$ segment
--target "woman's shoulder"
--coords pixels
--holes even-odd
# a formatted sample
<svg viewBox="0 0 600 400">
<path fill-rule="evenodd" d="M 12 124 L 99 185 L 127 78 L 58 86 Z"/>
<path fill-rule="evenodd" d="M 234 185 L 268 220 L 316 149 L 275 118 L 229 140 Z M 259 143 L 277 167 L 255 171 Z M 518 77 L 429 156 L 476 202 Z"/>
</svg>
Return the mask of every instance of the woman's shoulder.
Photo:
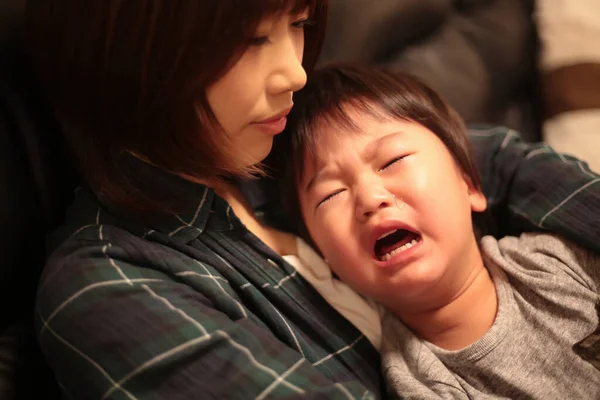
<svg viewBox="0 0 600 400">
<path fill-rule="evenodd" d="M 82 188 L 77 190 L 74 203 L 67 211 L 64 223 L 47 236 L 47 249 L 49 256 L 45 270 L 46 275 L 49 270 L 69 264 L 104 263 L 114 256 L 124 261 L 131 261 L 147 251 L 147 247 L 157 247 L 144 239 L 143 229 L 128 229 L 126 221 L 118 218 L 107 212 L 94 195 L 86 189 Z"/>
<path fill-rule="evenodd" d="M 94 195 L 85 189 L 78 190 L 74 203 L 67 212 L 65 223 L 49 235 L 47 242 L 49 256 L 39 284 L 38 295 L 38 304 L 50 305 L 50 303 L 65 301 L 79 291 L 85 291 L 150 282 L 177 282 L 177 275 L 198 262 L 178 249 L 176 245 L 168 240 L 167 235 L 159 235 L 151 229 L 114 216 L 101 205 Z"/>
<path fill-rule="evenodd" d="M 46 241 L 47 253 L 54 259 L 54 253 L 61 251 L 59 249 L 69 248 L 86 243 L 100 242 L 105 240 L 104 236 L 108 233 L 110 235 L 116 227 L 114 221 L 106 221 L 107 213 L 103 212 L 103 208 L 95 196 L 87 188 L 79 187 L 75 192 L 75 198 L 72 205 L 66 210 L 66 214 L 64 220 L 58 227 L 48 234 Z"/>
</svg>

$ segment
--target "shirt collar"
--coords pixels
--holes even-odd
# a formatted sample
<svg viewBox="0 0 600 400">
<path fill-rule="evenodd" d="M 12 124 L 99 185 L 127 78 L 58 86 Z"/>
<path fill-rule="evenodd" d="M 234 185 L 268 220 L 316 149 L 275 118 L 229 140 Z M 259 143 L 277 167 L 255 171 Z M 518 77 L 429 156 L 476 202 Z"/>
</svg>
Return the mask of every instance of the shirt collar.
<svg viewBox="0 0 600 400">
<path fill-rule="evenodd" d="M 214 231 L 226 231 L 231 230 L 240 223 L 233 213 L 227 202 L 215 193 L 213 189 L 205 185 L 187 180 L 150 164 L 131 155 L 126 155 L 124 161 L 129 173 L 131 173 L 150 190 L 169 194 L 173 199 L 181 199 L 182 208 L 186 211 L 176 214 L 166 214 L 145 218 L 143 225 L 138 223 L 127 223 L 127 229 L 143 236 L 156 232 L 162 233 L 179 242 L 189 242 L 195 239 L 208 229 Z M 111 210 L 110 205 L 100 197 L 100 201 L 106 209 Z"/>
</svg>

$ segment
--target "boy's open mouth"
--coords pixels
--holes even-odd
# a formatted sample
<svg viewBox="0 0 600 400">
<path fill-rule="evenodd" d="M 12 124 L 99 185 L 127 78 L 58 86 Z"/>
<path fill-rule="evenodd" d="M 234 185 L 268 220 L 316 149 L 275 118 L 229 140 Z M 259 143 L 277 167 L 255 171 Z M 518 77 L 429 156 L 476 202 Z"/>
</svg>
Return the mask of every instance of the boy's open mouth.
<svg viewBox="0 0 600 400">
<path fill-rule="evenodd" d="M 376 240 L 374 248 L 374 254 L 379 261 L 388 261 L 395 255 L 401 252 L 409 249 L 420 241 L 422 237 L 418 234 L 404 229 L 396 229 L 381 236 Z"/>
</svg>

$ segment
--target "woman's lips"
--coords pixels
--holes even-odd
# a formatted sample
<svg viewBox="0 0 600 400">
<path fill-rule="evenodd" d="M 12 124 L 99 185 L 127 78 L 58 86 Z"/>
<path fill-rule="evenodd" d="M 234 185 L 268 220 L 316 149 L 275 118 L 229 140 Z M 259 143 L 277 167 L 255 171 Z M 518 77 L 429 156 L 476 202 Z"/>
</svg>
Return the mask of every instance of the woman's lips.
<svg viewBox="0 0 600 400">
<path fill-rule="evenodd" d="M 291 106 L 289 108 L 282 112 L 271 118 L 253 123 L 252 125 L 256 126 L 258 129 L 267 134 L 276 135 L 282 132 L 285 128 L 287 121 L 287 116 L 291 110 Z"/>
<path fill-rule="evenodd" d="M 276 135 L 282 132 L 285 128 L 287 121 L 286 115 L 277 119 L 273 119 L 266 121 L 253 123 L 254 127 L 255 126 L 264 133 L 271 135 Z"/>
</svg>

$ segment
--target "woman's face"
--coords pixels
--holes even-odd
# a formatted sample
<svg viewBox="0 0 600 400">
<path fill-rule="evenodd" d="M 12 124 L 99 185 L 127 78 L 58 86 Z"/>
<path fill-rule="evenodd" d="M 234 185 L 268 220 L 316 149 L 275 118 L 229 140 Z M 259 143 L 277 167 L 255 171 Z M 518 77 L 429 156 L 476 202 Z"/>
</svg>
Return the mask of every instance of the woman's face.
<svg viewBox="0 0 600 400">
<path fill-rule="evenodd" d="M 253 42 L 230 71 L 207 89 L 207 99 L 214 115 L 238 153 L 240 163 L 244 166 L 255 164 L 263 160 L 270 153 L 274 136 L 282 132 L 286 123 L 286 116 L 293 105 L 292 94 L 306 84 L 306 74 L 302 66 L 302 61 L 304 46 L 304 26 L 309 16 L 308 10 L 302 13 L 280 14 L 263 19 L 259 24 Z"/>
</svg>

